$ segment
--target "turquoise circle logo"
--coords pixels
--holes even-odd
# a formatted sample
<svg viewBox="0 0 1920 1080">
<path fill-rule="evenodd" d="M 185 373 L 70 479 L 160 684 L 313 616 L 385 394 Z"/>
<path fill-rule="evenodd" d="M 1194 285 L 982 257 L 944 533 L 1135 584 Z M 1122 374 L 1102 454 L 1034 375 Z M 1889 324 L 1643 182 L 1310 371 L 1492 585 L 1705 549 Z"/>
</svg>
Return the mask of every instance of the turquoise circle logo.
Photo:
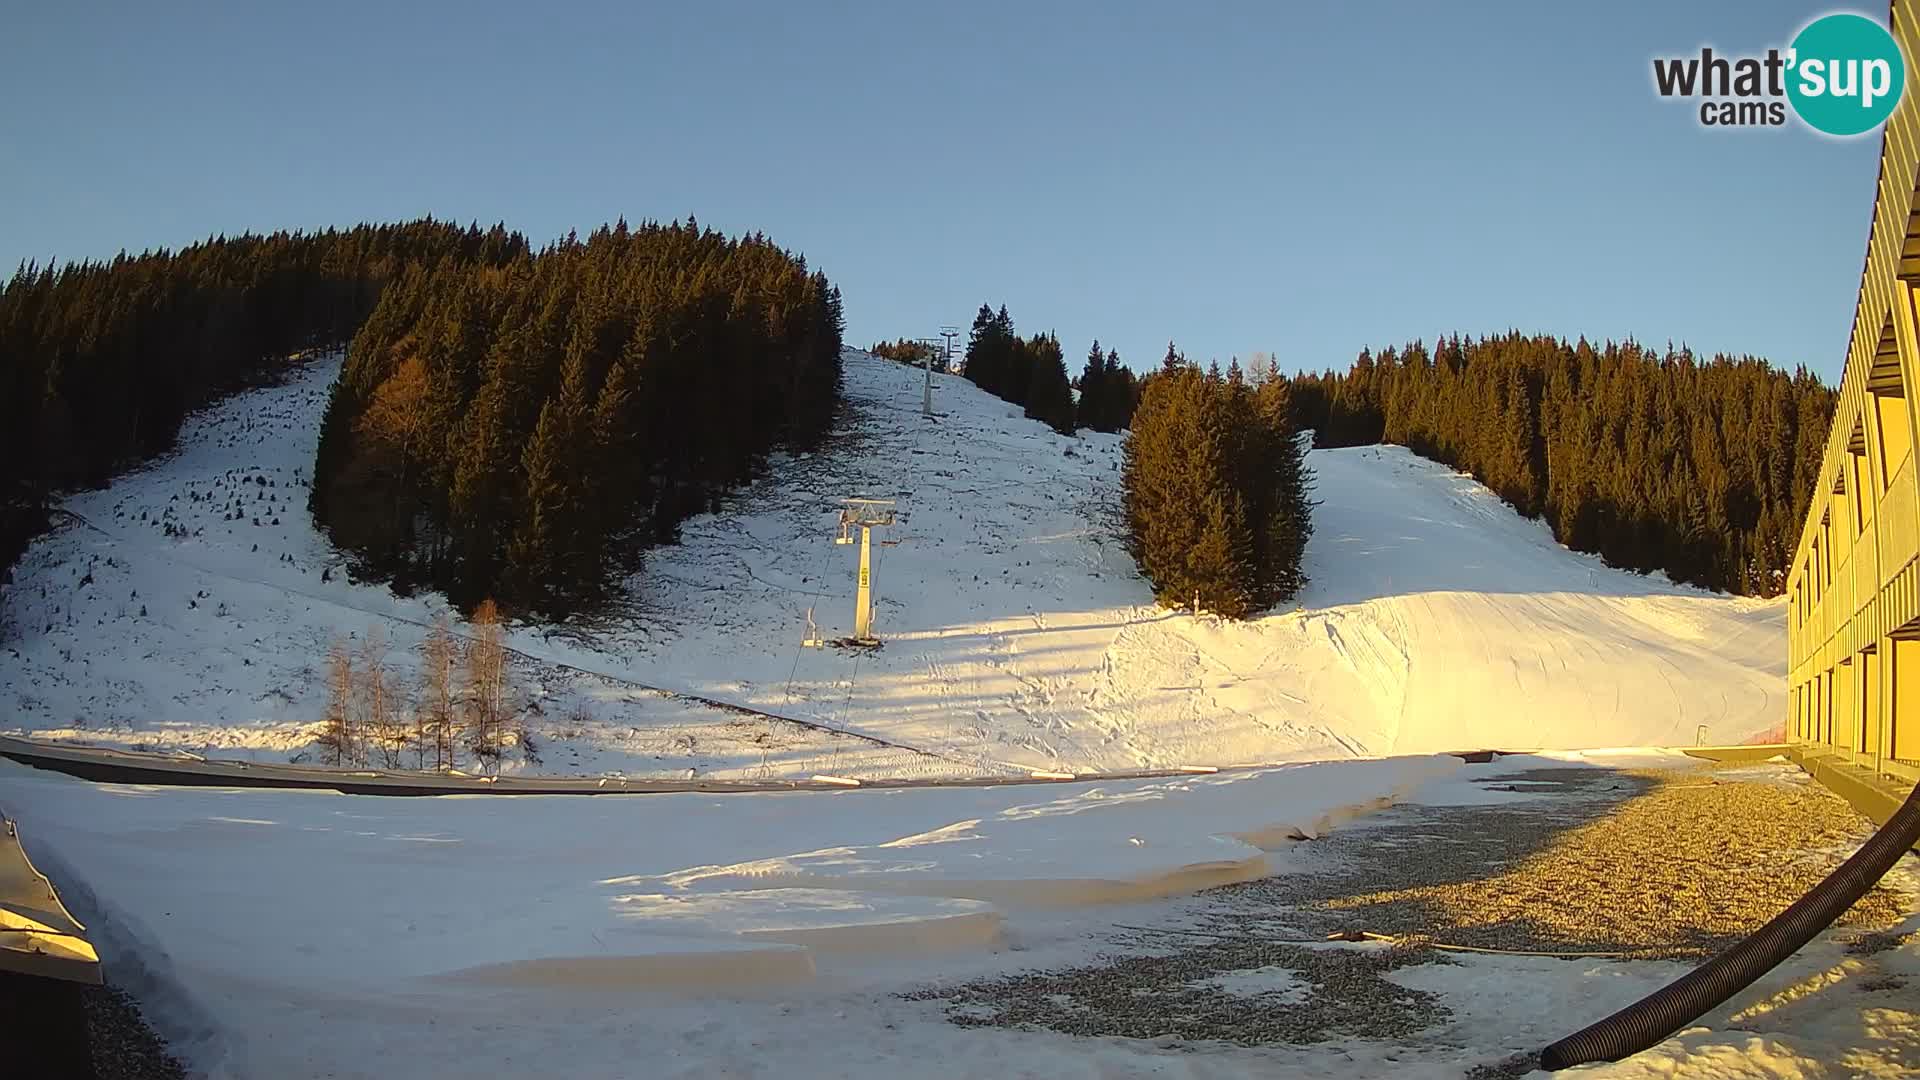
<svg viewBox="0 0 1920 1080">
<path fill-rule="evenodd" d="M 1832 136 L 1854 136 L 1870 131 L 1886 121 L 1902 97 L 1906 79 L 1904 59 L 1897 42 L 1884 26 L 1862 15 L 1837 12 L 1812 21 L 1795 37 L 1788 53 L 1788 97 L 1797 115 L 1812 128 Z"/>
</svg>

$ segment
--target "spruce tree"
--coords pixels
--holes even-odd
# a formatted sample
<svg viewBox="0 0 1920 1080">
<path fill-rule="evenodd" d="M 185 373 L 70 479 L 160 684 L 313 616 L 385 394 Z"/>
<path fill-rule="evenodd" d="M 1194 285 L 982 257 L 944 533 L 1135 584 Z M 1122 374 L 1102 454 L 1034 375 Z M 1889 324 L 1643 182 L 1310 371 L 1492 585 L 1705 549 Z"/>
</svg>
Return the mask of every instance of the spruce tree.
<svg viewBox="0 0 1920 1080">
<path fill-rule="evenodd" d="M 1227 487 L 1206 492 L 1200 505 L 1201 517 L 1193 546 L 1187 552 L 1186 579 L 1201 610 L 1234 619 L 1245 618 L 1252 606 L 1251 544 L 1242 501 L 1238 493 Z"/>
<path fill-rule="evenodd" d="M 1313 485 L 1300 435 L 1294 427 L 1290 384 L 1282 378 L 1267 378 L 1254 390 L 1254 410 L 1259 433 L 1257 453 L 1266 467 L 1265 492 L 1260 505 L 1265 518 L 1261 524 L 1260 597 L 1264 603 L 1278 603 L 1293 599 L 1308 582 L 1303 567 L 1305 551 L 1313 530 L 1311 493 Z"/>
<path fill-rule="evenodd" d="M 1024 340 L 1013 332 L 1013 325 L 1004 304 L 996 317 L 996 334 L 1004 357 L 1001 383 L 996 393 L 1005 400 L 1025 407 L 1033 379 L 1033 370 L 1040 348 L 1041 336 Z"/>
<path fill-rule="evenodd" d="M 1028 417 L 1043 421 L 1060 434 L 1072 435 L 1075 429 L 1073 397 L 1059 342 L 1052 334 L 1034 337 L 1025 347 L 1030 372 L 1024 410 Z"/>
<path fill-rule="evenodd" d="M 1118 431 L 1126 429 L 1130 424 L 1139 396 L 1139 384 L 1132 371 L 1124 366 L 1116 350 L 1109 349 L 1106 361 L 1104 375 L 1107 399 L 1104 412 L 1105 431 Z"/>
<path fill-rule="evenodd" d="M 1002 396 L 1006 369 L 1005 343 L 1001 323 L 989 305 L 983 303 L 976 315 L 970 333 L 962 371 L 963 376 L 986 392 Z"/>
<path fill-rule="evenodd" d="M 505 554 L 507 593 L 537 611 L 566 611 L 567 562 L 569 545 L 577 539 L 576 523 L 570 519 L 573 502 L 569 489 L 574 479 L 566 451 L 571 427 L 556 402 L 545 404 L 523 458 L 526 500 L 520 525 Z"/>
<path fill-rule="evenodd" d="M 1304 582 L 1301 560 L 1311 528 L 1308 482 L 1291 429 L 1285 384 L 1276 380 L 1264 391 L 1184 365 L 1147 379 L 1123 449 L 1123 505 L 1132 555 L 1163 605 L 1182 608 L 1194 604 L 1228 618 L 1242 618 L 1295 595 Z"/>
<path fill-rule="evenodd" d="M 1102 431 L 1112 431 L 1108 424 L 1113 411 L 1109 401 L 1104 354 L 1096 338 L 1091 346 L 1077 384 L 1079 395 L 1076 407 L 1076 426 Z"/>
</svg>

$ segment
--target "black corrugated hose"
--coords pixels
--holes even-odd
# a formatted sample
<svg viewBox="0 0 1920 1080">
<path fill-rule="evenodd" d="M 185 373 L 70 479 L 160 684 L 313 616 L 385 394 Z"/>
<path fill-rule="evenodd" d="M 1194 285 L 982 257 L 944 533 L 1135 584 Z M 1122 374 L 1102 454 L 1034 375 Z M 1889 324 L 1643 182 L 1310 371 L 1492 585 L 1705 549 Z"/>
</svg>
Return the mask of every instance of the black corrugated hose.
<svg viewBox="0 0 1920 1080">
<path fill-rule="evenodd" d="M 1712 960 L 1651 995 L 1547 1047 L 1540 1055 L 1540 1068 L 1556 1070 L 1592 1062 L 1617 1060 L 1651 1047 L 1739 992 L 1810 941 L 1875 885 L 1896 862 L 1920 840 L 1920 786 L 1916 788 L 1903 805 L 1851 858 L 1777 917 Z"/>
</svg>

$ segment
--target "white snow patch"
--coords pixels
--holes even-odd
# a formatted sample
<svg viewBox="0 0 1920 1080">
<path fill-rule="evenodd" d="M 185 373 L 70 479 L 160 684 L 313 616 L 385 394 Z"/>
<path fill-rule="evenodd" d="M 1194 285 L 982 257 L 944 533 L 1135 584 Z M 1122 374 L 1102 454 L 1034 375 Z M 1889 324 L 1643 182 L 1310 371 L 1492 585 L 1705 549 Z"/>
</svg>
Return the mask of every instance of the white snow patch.
<svg viewBox="0 0 1920 1080">
<path fill-rule="evenodd" d="M 1262 998 L 1264 1004 L 1277 1008 L 1302 1002 L 1311 994 L 1312 984 L 1290 969 L 1276 966 L 1266 966 L 1260 968 L 1226 974 L 1207 979 L 1197 980 L 1189 985 L 1198 988 L 1212 988 L 1231 995 Z"/>
</svg>

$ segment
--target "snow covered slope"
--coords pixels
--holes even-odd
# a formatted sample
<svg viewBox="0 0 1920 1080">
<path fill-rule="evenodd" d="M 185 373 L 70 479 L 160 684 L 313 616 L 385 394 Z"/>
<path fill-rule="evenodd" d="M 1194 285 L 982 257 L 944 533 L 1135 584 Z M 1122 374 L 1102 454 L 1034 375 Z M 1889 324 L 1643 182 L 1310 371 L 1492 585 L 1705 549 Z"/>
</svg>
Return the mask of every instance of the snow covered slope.
<svg viewBox="0 0 1920 1080">
<path fill-rule="evenodd" d="M 920 372 L 849 352 L 843 433 L 821 453 L 772 461 L 767 476 L 718 513 L 686 522 L 680 545 L 654 551 L 622 614 L 575 625 L 515 627 L 514 682 L 530 706 L 536 756 L 510 768 L 565 773 L 914 776 L 1282 761 L 1496 746 L 1554 748 L 1743 741 L 1778 727 L 1783 710 L 1785 605 L 1721 596 L 1617 571 L 1565 550 L 1470 479 L 1391 447 L 1313 452 L 1320 505 L 1308 558 L 1313 584 L 1296 607 L 1239 625 L 1157 609 L 1117 536 L 1118 436 L 1061 437 L 958 378 L 936 376 L 936 420 L 919 416 Z M 20 564 L 0 653 L 0 729 L 62 739 L 285 759 L 307 748 L 325 696 L 320 671 L 328 640 L 382 629 L 404 682 L 422 627 L 444 604 L 350 581 L 303 511 L 318 416 L 338 360 L 313 362 L 287 383 L 236 398 L 190 421 L 179 454 L 66 503 L 75 523 L 38 543 Z M 897 498 L 899 524 L 876 533 L 877 652 L 802 647 L 809 613 L 826 639 L 850 632 L 856 548 L 833 544 L 839 498 Z M 760 713 L 873 737 L 837 737 Z"/>
</svg>

